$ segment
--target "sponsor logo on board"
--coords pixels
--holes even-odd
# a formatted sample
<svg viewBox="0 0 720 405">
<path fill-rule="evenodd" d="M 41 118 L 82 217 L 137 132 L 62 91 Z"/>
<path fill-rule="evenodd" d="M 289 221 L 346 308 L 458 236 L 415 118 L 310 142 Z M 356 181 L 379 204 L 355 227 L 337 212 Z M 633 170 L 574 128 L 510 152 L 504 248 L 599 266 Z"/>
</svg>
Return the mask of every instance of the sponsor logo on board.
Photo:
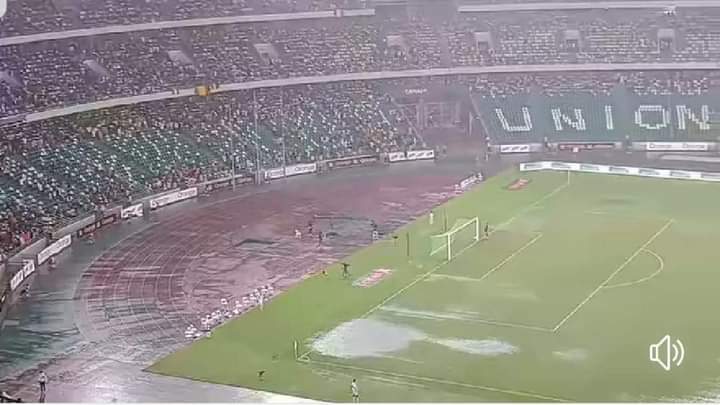
<svg viewBox="0 0 720 405">
<path fill-rule="evenodd" d="M 508 185 L 507 189 L 513 191 L 520 190 L 526 187 L 530 182 L 530 180 L 528 179 L 519 178 L 514 181 L 509 185 Z"/>
<path fill-rule="evenodd" d="M 393 270 L 389 269 L 375 269 L 369 274 L 363 277 L 356 280 L 353 284 L 354 286 L 364 288 L 368 288 L 376 285 L 386 278 L 392 274 Z"/>
</svg>

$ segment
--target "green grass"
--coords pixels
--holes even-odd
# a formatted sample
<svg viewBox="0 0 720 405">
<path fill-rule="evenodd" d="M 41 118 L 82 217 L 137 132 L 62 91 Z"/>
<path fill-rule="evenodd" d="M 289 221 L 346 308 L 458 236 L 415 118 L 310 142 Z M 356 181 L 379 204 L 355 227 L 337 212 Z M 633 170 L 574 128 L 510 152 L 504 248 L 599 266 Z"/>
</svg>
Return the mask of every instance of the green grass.
<svg viewBox="0 0 720 405">
<path fill-rule="evenodd" d="M 491 179 L 436 210 L 434 226 L 424 217 L 397 232 L 398 242 L 384 241 L 354 253 L 348 260 L 357 279 L 377 268 L 394 269 L 391 276 L 372 287 L 360 288 L 341 278 L 339 265 L 332 267 L 328 275 L 310 278 L 273 300 L 263 311 L 256 310 L 216 330 L 211 339 L 204 339 L 159 361 L 149 369 L 153 372 L 328 401 L 348 401 L 350 378 L 358 378 L 363 402 L 427 401 L 448 402 L 481 401 L 640 401 L 691 400 L 720 397 L 720 330 L 716 313 L 720 283 L 720 186 L 706 183 L 585 174 L 509 172 Z M 374 357 L 342 358 L 312 350 L 313 340 L 343 324 L 363 317 L 375 322 L 364 336 L 348 336 L 364 347 L 383 346 L 409 330 L 417 336 L 394 352 Z M 490 239 L 473 245 L 446 264 L 440 254 L 430 258 L 431 235 L 442 234 L 446 215 L 450 227 L 459 219 L 476 217 L 495 225 Z M 687 351 L 684 363 L 668 372 L 648 360 L 648 346 L 667 334 L 682 340 Z M 451 345 L 488 340 L 511 346 L 515 352 L 495 355 L 470 353 Z M 524 190 L 510 191 L 505 187 L 519 176 L 532 180 Z M 292 341 L 301 341 L 301 351 L 309 353 L 299 362 L 294 357 Z M 469 245 L 467 238 L 457 238 L 456 252 Z M 258 381 L 256 371 L 267 370 L 265 381 Z M 407 257 L 406 233 L 411 244 Z"/>
</svg>

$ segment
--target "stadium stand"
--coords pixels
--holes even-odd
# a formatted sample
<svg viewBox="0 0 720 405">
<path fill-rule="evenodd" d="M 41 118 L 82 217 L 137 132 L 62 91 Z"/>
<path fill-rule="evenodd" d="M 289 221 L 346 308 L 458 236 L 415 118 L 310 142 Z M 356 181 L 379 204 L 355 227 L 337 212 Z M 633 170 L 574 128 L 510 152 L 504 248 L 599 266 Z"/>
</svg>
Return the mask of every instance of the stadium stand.
<svg viewBox="0 0 720 405">
<path fill-rule="evenodd" d="M 93 111 L 39 121 L 0 126 L 1 163 L 0 180 L 0 254 L 11 252 L 56 225 L 99 207 L 189 183 L 227 176 L 234 160 L 237 173 L 252 173 L 259 169 L 366 153 L 406 150 L 424 147 L 411 122 L 385 90 L 390 87 L 420 87 L 434 82 L 470 89 L 468 98 L 488 134 L 503 143 L 509 138 L 495 110 L 501 109 L 513 123 L 528 105 L 533 113 L 554 107 L 580 108 L 593 114 L 587 121 L 601 122 L 608 104 L 617 111 L 643 100 L 686 105 L 692 112 L 715 100 L 712 75 L 706 71 L 688 72 L 580 73 L 550 74 L 539 73 L 448 76 L 441 79 L 400 79 L 378 82 L 355 81 L 220 93 L 207 97 L 184 97 Z M 657 9 L 599 9 L 510 12 L 459 13 L 453 19 L 392 13 L 367 16 L 224 24 L 195 22 L 172 28 L 135 30 L 90 36 L 74 35 L 52 40 L 23 39 L 20 43 L 0 46 L 0 118 L 102 100 L 214 85 L 306 76 L 451 67 L 503 65 L 656 62 L 714 62 L 720 57 L 720 8 L 684 8 L 671 16 Z M 96 27 L 215 17 L 361 8 L 368 6 L 363 0 L 226 0 L 209 3 L 199 0 L 66 2 L 10 1 L 8 13 L 0 22 L 0 38 Z M 532 129 L 512 140 L 543 139 L 552 123 L 546 116 Z M 701 137 L 701 132 L 675 132 L 671 126 L 657 136 Z M 595 137 L 611 139 L 628 128 L 619 127 L 618 134 L 596 130 Z M 573 140 L 586 136 L 576 131 L 561 134 Z M 632 121 L 631 117 L 617 120 L 619 125 Z M 636 136 L 652 136 L 641 131 Z"/>
<path fill-rule="evenodd" d="M 237 173 L 253 172 L 259 167 L 266 168 L 360 154 L 409 149 L 421 144 L 402 124 L 403 118 L 390 112 L 392 108 L 385 95 L 374 86 L 363 82 L 343 83 L 282 89 L 269 89 L 256 91 L 258 130 L 255 134 L 252 93 L 246 92 L 221 94 L 211 98 L 192 97 L 90 112 L 4 128 L 5 152 L 2 169 L 3 190 L 1 215 L 5 219 L 11 218 L 30 227 L 6 229 L 15 236 L 3 244 L 6 252 L 28 243 L 33 237 L 19 238 L 23 231 L 33 230 L 31 235 L 37 235 L 45 224 L 50 227 L 112 203 L 125 202 L 135 197 L 229 175 L 234 150 Z"/>
<path fill-rule="evenodd" d="M 688 10 L 670 18 L 657 10 L 601 10 L 523 13 L 473 13 L 461 16 L 457 22 L 435 22 L 427 19 L 390 17 L 357 17 L 327 20 L 304 20 L 272 24 L 228 24 L 111 34 L 26 43 L 0 47 L 0 107 L 5 114 L 40 110 L 63 105 L 191 87 L 201 84 L 220 84 L 255 80 L 358 72 L 477 65 L 515 65 L 571 63 L 687 62 L 716 60 L 720 56 L 717 29 L 720 24 L 720 12 L 716 9 Z"/>
<path fill-rule="evenodd" d="M 0 20 L 0 37 L 14 36 L 113 25 L 123 25 L 200 18 L 255 14 L 271 14 L 343 9 L 363 8 L 367 6 L 367 1 L 363 0 L 224 0 L 210 3 L 198 0 L 166 0 L 162 2 L 118 0 L 106 0 L 97 2 L 83 1 L 76 4 L 64 4 L 60 6 L 51 0 L 34 0 L 28 1 L 10 0 L 6 16 Z"/>
<path fill-rule="evenodd" d="M 561 77 L 550 75 L 507 75 L 502 83 L 480 77 L 473 85 L 473 98 L 481 121 L 488 135 L 497 143 L 508 143 L 530 141 L 538 142 L 546 138 L 566 141 L 575 140 L 601 141 L 622 140 L 627 136 L 635 140 L 714 140 L 716 136 L 708 124 L 710 111 L 717 110 L 717 86 L 711 84 L 711 72 L 642 72 L 566 74 Z M 565 114 L 568 118 L 561 118 L 559 114 Z"/>
</svg>

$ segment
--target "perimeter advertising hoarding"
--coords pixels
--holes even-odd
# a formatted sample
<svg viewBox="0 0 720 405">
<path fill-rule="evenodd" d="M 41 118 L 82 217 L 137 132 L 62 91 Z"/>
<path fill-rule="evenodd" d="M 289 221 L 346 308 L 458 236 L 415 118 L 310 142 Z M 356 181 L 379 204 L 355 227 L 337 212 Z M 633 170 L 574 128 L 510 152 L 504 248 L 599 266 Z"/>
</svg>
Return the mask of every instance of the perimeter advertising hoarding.
<svg viewBox="0 0 720 405">
<path fill-rule="evenodd" d="M 413 151 L 401 152 L 391 152 L 387 154 L 388 157 L 388 161 L 392 163 L 399 162 L 434 159 L 435 157 L 434 150 L 411 150 Z"/>
<path fill-rule="evenodd" d="M 266 180 L 271 180 L 300 175 L 315 173 L 317 170 L 317 163 L 303 163 L 293 165 L 265 170 L 264 175 Z"/>
<path fill-rule="evenodd" d="M 613 166 L 593 164 L 569 162 L 539 161 L 540 162 L 522 163 L 519 166 L 521 171 L 551 170 L 577 172 L 584 172 L 608 174 L 659 178 L 668 179 L 697 181 L 716 182 L 720 182 L 720 173 L 716 172 L 706 172 L 651 168 L 622 166 Z"/>
<path fill-rule="evenodd" d="M 558 150 L 564 151 L 573 150 L 577 150 L 581 151 L 586 150 L 610 150 L 615 148 L 615 142 L 566 142 L 564 143 L 558 143 L 557 146 Z"/>
<path fill-rule="evenodd" d="M 188 199 L 192 198 L 197 197 L 198 194 L 196 186 L 188 189 L 173 192 L 154 198 L 150 199 L 149 203 L 150 209 L 155 209 L 171 204 Z"/>
<path fill-rule="evenodd" d="M 41 265 L 51 257 L 61 252 L 65 249 L 70 246 L 72 239 L 71 235 L 69 234 L 59 239 L 55 242 L 41 251 L 37 256 L 37 261 L 38 265 Z"/>
<path fill-rule="evenodd" d="M 143 217 L 143 203 L 139 203 L 126 207 L 122 208 L 121 213 L 121 219 L 128 219 L 134 217 Z"/>
<path fill-rule="evenodd" d="M 118 218 L 117 214 L 109 214 L 98 219 L 93 223 L 82 228 L 77 231 L 76 235 L 81 238 L 86 235 L 91 234 L 100 229 L 117 222 Z"/>
<path fill-rule="evenodd" d="M 2 312 L 4 305 L 7 299 L 8 294 L 8 290 L 6 288 L 0 295 L 0 313 Z"/>
<path fill-rule="evenodd" d="M 706 142 L 646 142 L 646 151 L 660 151 L 673 152 L 671 151 L 686 152 L 691 151 L 696 152 L 700 152 L 709 151 L 711 144 Z"/>
<path fill-rule="evenodd" d="M 375 164 L 379 162 L 379 156 L 375 155 L 368 155 L 364 156 L 359 156 L 336 159 L 327 161 L 326 164 L 329 169 L 334 169 L 343 168 L 364 166 L 371 165 Z"/>
<path fill-rule="evenodd" d="M 531 144 L 504 144 L 499 146 L 499 151 L 501 154 L 522 153 L 531 153 Z"/>
<path fill-rule="evenodd" d="M 233 183 L 232 177 L 229 177 L 225 179 L 211 181 L 204 184 L 204 188 L 205 192 L 211 192 L 232 187 Z M 253 183 L 255 180 L 254 176 L 250 174 L 245 175 L 236 175 L 235 180 L 235 185 L 239 186 Z"/>
</svg>

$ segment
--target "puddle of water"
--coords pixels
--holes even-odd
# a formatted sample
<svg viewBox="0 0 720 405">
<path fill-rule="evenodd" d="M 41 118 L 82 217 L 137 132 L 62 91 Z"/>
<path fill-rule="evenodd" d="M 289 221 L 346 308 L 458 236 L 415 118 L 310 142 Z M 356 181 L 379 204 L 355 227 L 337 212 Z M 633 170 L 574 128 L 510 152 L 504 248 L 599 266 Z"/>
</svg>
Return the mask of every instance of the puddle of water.
<svg viewBox="0 0 720 405">
<path fill-rule="evenodd" d="M 582 349 L 570 349 L 563 351 L 554 351 L 553 354 L 556 357 L 562 360 L 573 362 L 583 361 L 587 359 L 589 354 L 586 350 Z"/>
<path fill-rule="evenodd" d="M 436 339 L 414 328 L 373 319 L 357 319 L 340 325 L 328 333 L 315 340 L 312 345 L 313 350 L 323 355 L 347 359 L 366 357 L 381 357 L 392 358 L 391 354 L 406 350 L 413 342 L 428 342 L 444 346 L 452 350 L 474 355 L 491 356 L 509 355 L 516 353 L 519 349 L 515 346 L 507 342 L 495 339 L 474 340 L 468 339 Z"/>
<path fill-rule="evenodd" d="M 324 355 L 340 358 L 381 357 L 387 354 L 400 351 L 406 349 L 411 343 L 427 339 L 425 334 L 413 328 L 401 326 L 383 321 L 370 319 L 358 319 L 341 324 L 330 332 L 322 336 L 312 344 L 313 350 Z"/>
<path fill-rule="evenodd" d="M 441 339 L 439 340 L 433 340 L 433 342 L 444 346 L 456 351 L 477 355 L 495 357 L 495 356 L 515 354 L 519 349 L 510 343 L 494 339 L 477 340 L 459 339 Z"/>
</svg>

